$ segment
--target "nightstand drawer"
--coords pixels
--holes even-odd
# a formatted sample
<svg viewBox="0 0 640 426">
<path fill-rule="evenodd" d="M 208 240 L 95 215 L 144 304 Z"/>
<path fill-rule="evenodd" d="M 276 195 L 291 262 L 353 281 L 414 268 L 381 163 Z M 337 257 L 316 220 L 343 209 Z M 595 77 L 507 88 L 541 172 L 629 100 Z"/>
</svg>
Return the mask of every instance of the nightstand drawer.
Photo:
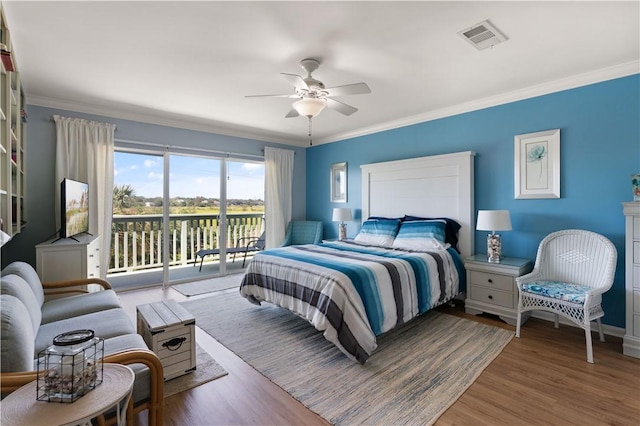
<svg viewBox="0 0 640 426">
<path fill-rule="evenodd" d="M 513 293 L 515 289 L 513 277 L 509 276 L 476 271 L 470 271 L 470 279 L 472 286 L 481 286 L 486 287 L 489 289 L 497 289 Z"/>
<path fill-rule="evenodd" d="M 513 292 L 506 292 L 480 286 L 472 286 L 470 290 L 470 298 L 474 300 L 483 302 L 507 308 L 514 309 L 514 297 Z"/>
</svg>

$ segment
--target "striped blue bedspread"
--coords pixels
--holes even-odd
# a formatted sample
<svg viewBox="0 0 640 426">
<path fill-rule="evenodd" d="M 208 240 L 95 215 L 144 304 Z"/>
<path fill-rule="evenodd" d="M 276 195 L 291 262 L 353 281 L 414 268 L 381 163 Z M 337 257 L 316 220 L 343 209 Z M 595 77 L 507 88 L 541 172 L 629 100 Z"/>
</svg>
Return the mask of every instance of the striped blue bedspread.
<svg viewBox="0 0 640 426">
<path fill-rule="evenodd" d="M 351 241 L 342 241 L 311 245 L 292 246 L 266 250 L 256 254 L 245 272 L 240 288 L 240 294 L 254 303 L 266 301 L 287 309 L 308 320 L 330 341 L 353 360 L 364 363 L 377 347 L 376 337 L 449 300 L 458 294 L 464 276 L 462 262 L 454 249 L 429 252 L 407 251 L 362 245 Z"/>
</svg>

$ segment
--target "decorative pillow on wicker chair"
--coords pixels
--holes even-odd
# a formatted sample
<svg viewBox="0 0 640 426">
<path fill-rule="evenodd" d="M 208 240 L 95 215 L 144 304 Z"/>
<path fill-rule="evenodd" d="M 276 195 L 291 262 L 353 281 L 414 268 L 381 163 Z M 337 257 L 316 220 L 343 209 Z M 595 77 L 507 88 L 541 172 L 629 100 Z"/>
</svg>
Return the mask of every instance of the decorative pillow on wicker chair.
<svg viewBox="0 0 640 426">
<path fill-rule="evenodd" d="M 356 241 L 365 244 L 384 246 L 391 246 L 393 243 L 397 233 L 400 223 L 400 219 L 368 219 L 363 224 L 359 232 L 354 239 Z"/>
<path fill-rule="evenodd" d="M 394 248 L 413 250 L 443 250 L 449 247 L 445 240 L 446 224 L 446 220 L 414 220 L 416 221 L 403 222 L 393 243 Z"/>
<path fill-rule="evenodd" d="M 526 292 L 573 303 L 584 304 L 587 292 L 592 290 L 590 287 L 576 284 L 553 281 L 539 281 L 528 283 L 522 285 L 522 290 Z"/>
</svg>

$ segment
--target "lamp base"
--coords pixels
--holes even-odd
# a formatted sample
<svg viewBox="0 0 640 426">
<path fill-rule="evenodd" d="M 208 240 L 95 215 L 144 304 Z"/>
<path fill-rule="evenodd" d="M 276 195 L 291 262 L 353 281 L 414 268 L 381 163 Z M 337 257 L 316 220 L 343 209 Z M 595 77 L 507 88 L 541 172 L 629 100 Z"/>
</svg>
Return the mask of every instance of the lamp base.
<svg viewBox="0 0 640 426">
<path fill-rule="evenodd" d="M 499 234 L 487 234 L 487 250 L 488 262 L 493 263 L 499 263 L 502 257 L 501 252 L 501 238 Z"/>
<path fill-rule="evenodd" d="M 340 223 L 339 226 L 339 240 L 343 240 L 347 238 L 346 233 L 347 232 L 346 227 L 346 223 Z"/>
</svg>

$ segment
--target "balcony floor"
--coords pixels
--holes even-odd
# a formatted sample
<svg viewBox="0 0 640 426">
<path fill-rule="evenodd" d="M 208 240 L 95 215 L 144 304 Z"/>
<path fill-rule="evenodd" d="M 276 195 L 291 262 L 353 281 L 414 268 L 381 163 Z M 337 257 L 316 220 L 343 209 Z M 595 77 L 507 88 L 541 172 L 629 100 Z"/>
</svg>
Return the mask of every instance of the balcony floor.
<svg viewBox="0 0 640 426">
<path fill-rule="evenodd" d="M 108 274 L 107 279 L 116 290 L 126 290 L 149 287 L 162 286 L 163 278 L 163 272 L 162 268 L 147 269 L 149 270 L 130 272 L 125 272 L 114 274 Z M 200 261 L 195 264 L 191 263 L 187 265 L 173 266 L 169 268 L 169 285 L 177 284 L 220 277 L 220 263 L 217 259 L 212 261 L 211 256 L 207 259 L 206 257 L 201 271 L 199 271 Z M 231 256 L 229 256 L 226 265 L 226 275 L 235 274 L 243 272 L 245 268 L 242 267 L 243 261 L 242 257 L 237 257 L 234 263 Z M 249 255 L 246 262 L 245 267 L 248 265 L 253 256 Z"/>
</svg>

